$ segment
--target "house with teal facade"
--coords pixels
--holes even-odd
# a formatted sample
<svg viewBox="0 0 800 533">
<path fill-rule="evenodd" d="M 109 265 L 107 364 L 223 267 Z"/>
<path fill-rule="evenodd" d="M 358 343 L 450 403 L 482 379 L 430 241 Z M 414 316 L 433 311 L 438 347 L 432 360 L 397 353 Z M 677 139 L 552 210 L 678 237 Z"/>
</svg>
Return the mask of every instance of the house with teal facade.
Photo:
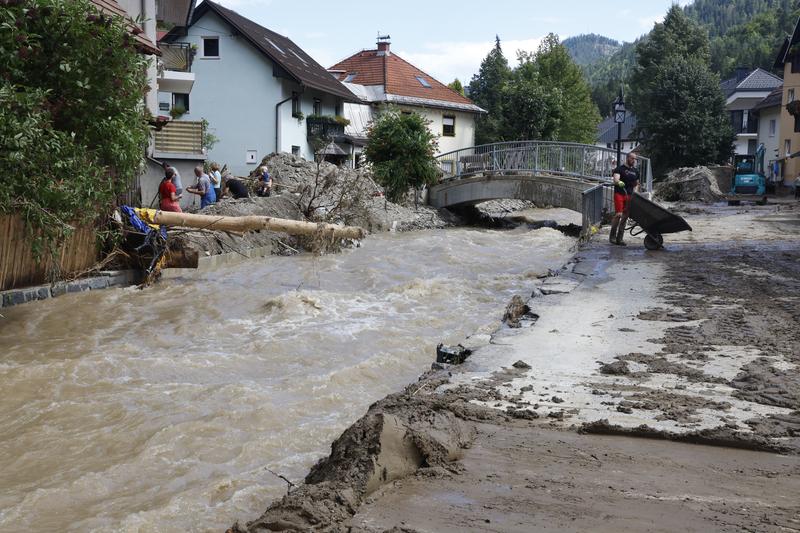
<svg viewBox="0 0 800 533">
<path fill-rule="evenodd" d="M 220 140 L 207 151 L 208 160 L 227 166 L 234 175 L 247 175 L 254 171 L 265 155 L 275 152 L 291 153 L 313 161 L 315 149 L 309 133 L 322 122 L 334 124 L 334 117 L 341 115 L 345 102 L 357 101 L 355 95 L 291 40 L 260 25 L 219 4 L 207 0 L 196 7 L 188 26 L 175 29 L 162 38 L 161 42 L 187 47 L 193 52 L 192 67 L 194 82 L 190 94 L 159 92 L 159 112 L 164 115 L 178 105 L 182 113 L 177 121 L 207 121 L 210 132 Z"/>
</svg>

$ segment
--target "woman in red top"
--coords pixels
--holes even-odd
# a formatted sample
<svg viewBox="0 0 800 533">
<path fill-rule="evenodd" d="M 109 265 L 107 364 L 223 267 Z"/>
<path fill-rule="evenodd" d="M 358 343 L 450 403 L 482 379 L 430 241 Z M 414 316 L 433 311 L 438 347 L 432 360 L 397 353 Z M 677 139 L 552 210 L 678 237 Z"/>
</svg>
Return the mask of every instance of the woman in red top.
<svg viewBox="0 0 800 533">
<path fill-rule="evenodd" d="M 182 212 L 182 211 L 178 202 L 180 196 L 177 195 L 177 191 L 171 180 L 172 176 L 169 174 L 172 169 L 168 169 L 167 173 L 159 186 L 160 204 L 160 209 L 163 211 Z"/>
</svg>

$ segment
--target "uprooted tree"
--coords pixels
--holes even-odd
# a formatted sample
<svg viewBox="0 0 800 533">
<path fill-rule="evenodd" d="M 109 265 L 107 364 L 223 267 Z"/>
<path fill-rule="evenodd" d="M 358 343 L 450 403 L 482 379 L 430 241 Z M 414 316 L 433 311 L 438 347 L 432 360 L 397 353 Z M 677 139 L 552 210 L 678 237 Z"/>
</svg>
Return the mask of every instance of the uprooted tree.
<svg viewBox="0 0 800 533">
<path fill-rule="evenodd" d="M 125 21 L 101 14 L 88 0 L 15 0 L 0 9 L 0 151 L 0 165 L 6 178 L 0 188 L 0 213 L 19 213 L 31 228 L 36 251 L 42 251 L 48 244 L 51 248 L 69 232 L 73 224 L 90 222 L 107 211 L 115 198 L 140 171 L 148 133 L 143 96 L 149 89 L 146 78 L 146 59 L 136 51 L 134 39 Z"/>
<path fill-rule="evenodd" d="M 371 165 L 376 182 L 384 187 L 387 198 L 397 203 L 410 189 L 418 190 L 425 185 L 431 185 L 436 183 L 439 173 L 434 156 L 437 150 L 438 144 L 435 136 L 428 128 L 428 120 L 416 113 L 403 113 L 395 108 L 389 108 L 382 111 L 370 125 L 367 136 L 368 140 L 363 153 Z"/>
</svg>

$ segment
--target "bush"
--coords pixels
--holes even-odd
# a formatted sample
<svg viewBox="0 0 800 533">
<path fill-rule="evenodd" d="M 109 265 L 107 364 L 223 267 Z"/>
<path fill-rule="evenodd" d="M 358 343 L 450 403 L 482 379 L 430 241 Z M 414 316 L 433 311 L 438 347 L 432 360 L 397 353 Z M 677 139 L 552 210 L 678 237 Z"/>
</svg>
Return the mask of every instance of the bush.
<svg viewBox="0 0 800 533">
<path fill-rule="evenodd" d="M 398 202 L 412 187 L 418 189 L 424 185 L 436 183 L 439 174 L 434 156 L 437 150 L 437 139 L 428 129 L 428 121 L 416 113 L 404 114 L 395 109 L 387 109 L 378 115 L 368 129 L 368 140 L 363 153 L 372 166 L 376 181 L 384 187 L 389 200 Z"/>
<path fill-rule="evenodd" d="M 15 0 L 0 10 L 0 126 L 0 164 L 7 179 L 0 191 L 0 213 L 18 212 L 24 217 L 36 236 L 37 251 L 44 244 L 54 244 L 68 232 L 70 224 L 91 222 L 108 210 L 130 181 L 140 173 L 148 134 L 143 96 L 149 89 L 146 78 L 146 59 L 138 53 L 124 21 L 100 14 L 88 0 Z"/>
</svg>

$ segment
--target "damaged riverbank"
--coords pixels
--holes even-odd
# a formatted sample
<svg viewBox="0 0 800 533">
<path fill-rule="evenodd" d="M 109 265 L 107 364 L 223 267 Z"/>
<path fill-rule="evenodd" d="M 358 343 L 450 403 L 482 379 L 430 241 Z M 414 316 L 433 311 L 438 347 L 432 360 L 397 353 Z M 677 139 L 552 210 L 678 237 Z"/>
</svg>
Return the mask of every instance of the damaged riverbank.
<svg viewBox="0 0 800 533">
<path fill-rule="evenodd" d="M 745 528 L 760 531 L 800 525 L 800 506 L 791 495 L 800 492 L 800 348 L 796 328 L 800 320 L 800 222 L 796 205 L 747 210 L 689 207 L 694 234 L 669 238 L 666 252 L 645 252 L 640 243 L 625 248 L 606 245 L 601 235 L 560 272 L 542 280 L 529 300 L 519 328 L 503 328 L 493 335 L 476 336 L 463 343 L 473 351 L 464 365 L 433 370 L 402 392 L 380 400 L 333 444 L 331 455 L 312 468 L 303 485 L 270 506 L 258 520 L 232 527 L 232 531 L 298 530 L 361 531 L 530 531 L 548 528 L 611 531 L 656 525 L 656 530 Z M 729 239 L 719 240 L 723 224 Z M 785 453 L 777 455 L 734 448 Z M 658 437 L 658 441 L 630 437 Z"/>
</svg>

